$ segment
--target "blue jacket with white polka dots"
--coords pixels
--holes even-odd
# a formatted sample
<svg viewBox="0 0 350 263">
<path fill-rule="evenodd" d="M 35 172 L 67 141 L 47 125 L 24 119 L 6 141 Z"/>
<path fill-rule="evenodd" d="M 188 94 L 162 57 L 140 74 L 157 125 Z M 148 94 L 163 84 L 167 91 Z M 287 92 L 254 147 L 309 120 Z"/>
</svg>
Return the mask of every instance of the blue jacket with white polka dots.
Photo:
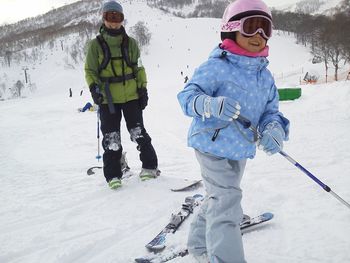
<svg viewBox="0 0 350 263">
<path fill-rule="evenodd" d="M 278 122 L 285 132 L 285 140 L 288 140 L 289 128 L 289 122 L 279 110 L 279 99 L 278 92 L 273 77 L 267 68 L 268 60 L 264 57 L 250 57 L 233 54 L 218 47 L 211 52 L 208 60 L 199 67 L 194 73 L 192 78 L 178 95 L 178 99 L 184 113 L 188 116 L 194 117 L 188 133 L 188 146 L 192 147 L 202 152 L 211 154 L 216 156 L 233 160 L 240 160 L 254 157 L 256 152 L 256 146 L 254 140 L 254 134 L 236 121 L 224 121 L 214 117 L 205 118 L 199 115 L 194 109 L 194 102 L 196 97 L 204 94 L 212 97 L 223 96 L 229 97 L 238 101 L 241 107 L 241 115 L 250 120 L 252 124 L 262 132 L 267 125 L 272 122 Z M 216 130 L 221 130 L 215 140 L 212 140 Z"/>
</svg>

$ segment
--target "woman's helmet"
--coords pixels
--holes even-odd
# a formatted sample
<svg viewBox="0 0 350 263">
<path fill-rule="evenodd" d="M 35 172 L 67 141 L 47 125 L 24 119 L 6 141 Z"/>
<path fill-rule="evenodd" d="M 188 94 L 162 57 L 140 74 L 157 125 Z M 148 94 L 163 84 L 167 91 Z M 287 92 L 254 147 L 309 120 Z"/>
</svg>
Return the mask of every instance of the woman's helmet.
<svg viewBox="0 0 350 263">
<path fill-rule="evenodd" d="M 102 9 L 103 15 L 103 19 L 109 22 L 115 22 L 119 23 L 123 21 L 124 19 L 123 9 L 121 5 L 118 3 L 114 1 L 108 1 L 104 3 Z"/>
</svg>

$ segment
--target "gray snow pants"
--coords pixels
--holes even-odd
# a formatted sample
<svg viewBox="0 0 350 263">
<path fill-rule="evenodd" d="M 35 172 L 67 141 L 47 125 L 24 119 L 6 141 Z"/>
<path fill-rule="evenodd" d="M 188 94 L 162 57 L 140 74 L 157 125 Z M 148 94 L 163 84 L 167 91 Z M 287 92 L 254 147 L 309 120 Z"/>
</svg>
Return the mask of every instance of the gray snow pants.
<svg viewBox="0 0 350 263">
<path fill-rule="evenodd" d="M 246 160 L 235 161 L 217 157 L 197 151 L 195 153 L 201 168 L 201 172 L 206 189 L 207 195 L 198 213 L 191 224 L 188 242 L 188 249 L 191 254 L 198 256 L 206 253 L 211 263 L 245 263 L 242 239 L 239 223 L 242 221 L 243 213 L 241 206 L 242 192 L 240 188 L 240 183 L 246 164 Z"/>
</svg>

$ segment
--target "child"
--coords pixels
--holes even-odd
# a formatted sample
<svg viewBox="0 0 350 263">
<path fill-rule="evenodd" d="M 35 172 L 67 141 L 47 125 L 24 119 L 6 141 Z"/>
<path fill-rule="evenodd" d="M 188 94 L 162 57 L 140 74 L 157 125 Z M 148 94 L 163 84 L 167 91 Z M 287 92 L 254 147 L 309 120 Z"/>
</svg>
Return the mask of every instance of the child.
<svg viewBox="0 0 350 263">
<path fill-rule="evenodd" d="M 236 121 L 240 114 L 250 120 L 252 124 L 257 127 L 262 137 L 258 142 L 258 147 L 271 155 L 282 150 L 284 140 L 288 140 L 289 122 L 278 110 L 278 94 L 272 75 L 267 69 L 268 46 L 266 44 L 272 33 L 271 13 L 265 3 L 260 0 L 238 0 L 228 5 L 223 16 L 223 23 L 221 29 L 221 35 L 222 43 L 213 50 L 208 60 L 197 69 L 192 78 L 185 87 L 178 95 L 178 99 L 185 114 L 193 118 L 188 137 L 188 145 L 194 148 L 196 156 L 201 168 L 201 172 L 207 193 L 207 197 L 201 208 L 199 213 L 191 225 L 188 241 L 188 247 L 190 254 L 200 262 L 211 263 L 245 263 L 241 233 L 239 225 L 243 216 L 241 205 L 242 192 L 240 188 L 240 183 L 245 167 L 247 158 L 254 158 L 256 149 L 254 134 Z"/>
</svg>

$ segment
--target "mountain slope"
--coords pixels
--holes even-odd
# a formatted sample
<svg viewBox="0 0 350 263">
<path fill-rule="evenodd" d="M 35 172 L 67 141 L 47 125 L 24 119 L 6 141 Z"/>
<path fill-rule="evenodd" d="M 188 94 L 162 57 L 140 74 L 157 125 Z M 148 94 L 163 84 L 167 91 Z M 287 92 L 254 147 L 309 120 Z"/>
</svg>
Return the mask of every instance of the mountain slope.
<svg viewBox="0 0 350 263">
<path fill-rule="evenodd" d="M 345 11 L 340 9 L 341 3 L 342 5 L 343 0 L 326 0 L 328 1 L 320 0 L 302 0 L 289 5 L 283 4 L 285 5 L 276 6 L 276 8 L 285 11 L 289 11 L 299 13 L 303 13 L 307 14 L 316 15 L 321 14 L 330 16 L 340 11 Z"/>
<path fill-rule="evenodd" d="M 37 84 L 37 92 L 24 99 L 0 101 L 0 163 L 1 167 L 0 220 L 0 262 L 23 262 L 27 263 L 54 262 L 104 262 L 127 263 L 146 252 L 144 245 L 167 223 L 172 212 L 176 211 L 186 196 L 195 192 L 173 193 L 169 189 L 186 179 L 200 179 L 200 171 L 192 150 L 186 147 L 186 137 L 190 119 L 183 116 L 175 95 L 183 88 L 184 75 L 191 76 L 194 69 L 207 58 L 209 52 L 218 44 L 219 36 L 217 30 L 221 20 L 204 18 L 198 19 L 184 19 L 172 17 L 152 9 L 141 2 L 133 5 L 124 4 L 131 25 L 139 19 L 141 11 L 148 15 L 147 23 L 152 33 L 151 46 L 144 50 L 143 59 L 149 78 L 150 103 L 144 113 L 145 123 L 159 157 L 159 164 L 162 174 L 157 180 L 142 182 L 135 176 L 125 181 L 123 187 L 117 191 L 109 190 L 101 173 L 87 177 L 86 168 L 97 164 L 96 114 L 92 112 L 78 113 L 76 109 L 91 100 L 86 87 L 82 96 L 77 95 L 84 86 L 83 63 L 69 68 L 63 60 L 64 52 L 59 49 L 55 51 L 44 48 L 46 59 L 29 70 L 31 80 Z M 256 159 L 248 161 L 247 169 L 242 182 L 244 211 L 251 215 L 270 210 L 276 215 L 273 221 L 264 228 L 243 236 L 247 261 L 257 263 L 275 262 L 296 263 L 310 263 L 349 262 L 349 211 L 312 181 L 278 155 L 269 157 L 259 150 Z M 350 201 L 349 184 L 350 128 L 350 81 L 342 81 L 328 85 L 302 86 L 303 96 L 297 101 L 281 103 L 281 109 L 291 121 L 290 141 L 285 144 L 285 150 L 345 199 Z M 274 35 L 270 42 L 270 69 L 275 72 L 286 72 L 302 66 L 312 66 L 308 51 L 294 43 L 293 38 L 282 33 Z M 122 142 L 128 156 L 130 166 L 136 175 L 141 168 L 135 143 L 130 142 L 124 123 L 122 129 Z M 190 218 L 170 240 L 175 244 L 185 244 Z M 22 64 L 1 69 L 15 80 L 21 70 Z M 297 85 L 302 72 L 287 79 L 279 79 L 277 84 Z M 192 263 L 183 258 L 173 262 Z M 73 90 L 73 98 L 68 97 L 68 88 Z M 77 36 L 71 34 L 71 41 L 76 41 Z M 201 187 L 198 192 L 205 194 Z"/>
</svg>

